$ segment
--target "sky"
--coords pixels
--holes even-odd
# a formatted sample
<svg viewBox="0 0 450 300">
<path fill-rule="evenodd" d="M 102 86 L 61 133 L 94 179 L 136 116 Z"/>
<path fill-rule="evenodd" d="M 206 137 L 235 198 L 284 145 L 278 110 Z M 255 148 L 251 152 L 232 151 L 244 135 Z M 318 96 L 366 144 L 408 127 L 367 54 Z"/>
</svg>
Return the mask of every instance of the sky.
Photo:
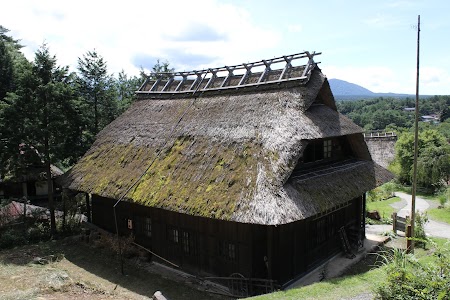
<svg viewBox="0 0 450 300">
<path fill-rule="evenodd" d="M 322 52 L 315 59 L 322 71 L 329 79 L 336 78 L 360 85 L 374 92 L 387 92 L 415 94 L 417 42 L 417 18 L 421 15 L 420 36 L 420 95 L 450 95 L 450 0 L 382 0 L 372 1 L 350 0 L 291 1 L 239 0 L 201 1 L 173 0 L 169 1 L 141 0 L 116 1 L 86 0 L 71 1 L 51 0 L 1 0 L 0 24 L 10 30 L 10 34 L 25 46 L 22 50 L 31 61 L 37 48 L 45 42 L 56 56 L 60 65 L 69 65 L 72 71 L 76 70 L 78 58 L 95 49 L 107 62 L 109 72 L 116 74 L 122 70 L 131 75 L 138 75 L 140 67 L 151 69 L 158 59 L 167 61 L 177 71 L 186 71 L 252 62 L 307 51 Z"/>
</svg>

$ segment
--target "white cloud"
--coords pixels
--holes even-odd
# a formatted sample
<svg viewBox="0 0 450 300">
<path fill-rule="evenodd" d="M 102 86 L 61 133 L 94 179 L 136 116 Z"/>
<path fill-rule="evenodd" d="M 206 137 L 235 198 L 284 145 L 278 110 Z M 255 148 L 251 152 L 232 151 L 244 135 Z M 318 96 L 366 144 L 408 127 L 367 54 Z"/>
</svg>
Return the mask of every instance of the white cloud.
<svg viewBox="0 0 450 300">
<path fill-rule="evenodd" d="M 388 29 L 392 27 L 396 26 L 400 24 L 400 20 L 397 18 L 391 15 L 385 14 L 377 14 L 377 15 L 367 19 L 363 22 L 372 27 L 380 29 Z"/>
<path fill-rule="evenodd" d="M 420 91 L 426 91 L 426 94 L 434 95 L 435 94 L 448 94 L 450 89 L 450 75 L 447 70 L 435 67 L 425 67 L 420 69 L 419 78 L 420 85 L 419 87 Z M 447 89 L 443 89 L 444 86 Z"/>
<path fill-rule="evenodd" d="M 302 25 L 298 24 L 291 24 L 289 25 L 288 26 L 288 31 L 293 33 L 297 33 L 302 31 L 303 29 Z"/>
<path fill-rule="evenodd" d="M 192 55 L 196 57 L 211 57 L 204 62 L 210 67 L 212 62 L 220 65 L 229 64 L 236 64 L 246 61 L 249 57 L 253 58 L 255 47 L 262 49 L 274 47 L 281 39 L 275 30 L 265 30 L 255 25 L 248 12 L 230 4 L 224 4 L 220 1 L 201 2 L 177 0 L 168 2 L 162 1 L 150 1 L 110 2 L 82 0 L 78 1 L 32 0 L 10 1 L 0 11 L 1 24 L 11 30 L 14 37 L 22 39 L 22 43 L 27 46 L 24 51 L 28 58 L 32 60 L 35 49 L 46 40 L 52 53 L 56 55 L 60 64 L 69 65 L 74 69 L 78 58 L 88 51 L 94 49 L 107 60 L 110 72 L 117 72 L 123 69 L 129 73 L 137 71 L 137 66 L 133 65 L 133 57 L 144 54 L 150 57 L 156 57 L 169 60 L 178 60 L 173 55 Z M 205 67 L 200 63 L 194 66 L 188 62 L 179 62 L 176 68 L 198 68 Z"/>
</svg>

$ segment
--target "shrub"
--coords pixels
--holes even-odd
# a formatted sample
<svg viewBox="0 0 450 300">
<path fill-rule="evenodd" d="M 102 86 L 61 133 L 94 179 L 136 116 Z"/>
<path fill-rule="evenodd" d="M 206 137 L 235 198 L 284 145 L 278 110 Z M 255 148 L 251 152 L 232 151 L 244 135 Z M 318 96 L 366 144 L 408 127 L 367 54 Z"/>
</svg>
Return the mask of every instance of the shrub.
<svg viewBox="0 0 450 300">
<path fill-rule="evenodd" d="M 428 221 L 428 217 L 425 211 L 424 213 L 417 212 L 415 216 L 415 222 L 414 235 L 415 245 L 417 246 L 425 249 L 428 239 L 425 232 L 425 225 Z"/>
<path fill-rule="evenodd" d="M 21 233 L 17 230 L 12 229 L 8 229 L 1 232 L 0 237 L 0 249 L 7 248 L 11 248 L 17 246 L 22 245 L 27 243 L 27 240 L 22 231 L 22 233 Z"/>
<path fill-rule="evenodd" d="M 416 299 L 450 299 L 450 262 L 449 249 L 442 249 L 434 245 L 437 249 L 434 254 L 436 258 L 436 263 L 430 264 L 420 264 L 412 254 L 408 254 L 404 251 L 398 249 L 382 252 L 380 256 L 386 269 L 388 275 L 386 281 L 375 288 L 376 299 L 397 299 L 401 300 Z"/>
</svg>

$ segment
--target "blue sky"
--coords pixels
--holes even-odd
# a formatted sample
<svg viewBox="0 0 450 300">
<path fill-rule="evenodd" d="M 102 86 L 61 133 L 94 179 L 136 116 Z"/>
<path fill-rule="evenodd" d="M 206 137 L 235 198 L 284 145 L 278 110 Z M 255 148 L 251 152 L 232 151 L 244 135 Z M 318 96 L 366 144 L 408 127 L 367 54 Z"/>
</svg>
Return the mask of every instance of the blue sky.
<svg viewBox="0 0 450 300">
<path fill-rule="evenodd" d="M 420 94 L 450 94 L 450 1 L 429 0 L 425 1 L 401 0 L 356 1 L 352 0 L 292 1 L 237 0 L 205 1 L 174 0 L 170 1 L 139 0 L 119 1 L 88 1 L 20 0 L 3 3 L 0 12 L 0 24 L 9 29 L 14 37 L 21 39 L 25 47 L 23 51 L 28 58 L 32 60 L 34 51 L 45 41 L 61 65 L 68 65 L 75 70 L 78 57 L 95 48 L 108 62 L 109 71 L 116 73 L 123 69 L 129 74 L 137 75 L 139 67 L 150 68 L 158 58 L 166 60 L 179 71 L 238 64 L 301 52 L 305 50 L 323 52 L 316 60 L 327 78 L 337 78 L 361 85 L 375 92 L 415 93 L 416 37 L 417 16 L 421 14 Z"/>
</svg>

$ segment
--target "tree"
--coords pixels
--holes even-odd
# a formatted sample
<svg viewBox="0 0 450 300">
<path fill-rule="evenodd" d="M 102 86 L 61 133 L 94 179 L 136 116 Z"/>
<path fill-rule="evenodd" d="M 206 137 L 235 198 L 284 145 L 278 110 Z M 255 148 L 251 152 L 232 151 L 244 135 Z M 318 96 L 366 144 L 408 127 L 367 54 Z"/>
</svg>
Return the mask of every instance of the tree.
<svg viewBox="0 0 450 300">
<path fill-rule="evenodd" d="M 420 186 L 428 187 L 436 190 L 445 185 L 450 179 L 450 145 L 443 145 L 438 147 L 431 145 L 423 150 L 421 155 L 418 159 L 417 171 L 418 171 L 417 181 Z"/>
<path fill-rule="evenodd" d="M 160 73 L 173 73 L 175 68 L 171 68 L 169 63 L 167 60 L 163 61 L 160 61 L 160 59 L 156 59 L 158 60 L 152 68 L 151 73 L 146 73 L 144 69 L 141 66 L 140 72 L 140 76 L 142 80 L 143 81 L 150 77 L 152 79 L 156 79 L 156 76 L 153 74 Z M 163 76 L 160 78 L 167 78 L 167 76 Z"/>
<path fill-rule="evenodd" d="M 13 83 L 13 61 L 11 56 L 4 41 L 0 38 L 0 101 L 5 101 L 6 93 L 12 91 Z"/>
<path fill-rule="evenodd" d="M 9 30 L 0 25 L 0 102 L 4 102 L 7 100 L 5 98 L 7 93 L 13 91 L 15 86 L 14 82 L 17 75 L 15 71 L 15 62 L 19 60 L 24 58 L 22 54 L 18 51 L 22 48 L 18 41 L 7 35 Z"/>
<path fill-rule="evenodd" d="M 62 160 L 67 153 L 63 150 L 74 141 L 67 140 L 67 130 L 74 127 L 71 121 L 78 112 L 76 105 L 74 87 L 70 82 L 71 78 L 68 73 L 68 67 L 59 67 L 55 56 L 50 55 L 49 50 L 45 44 L 36 51 L 34 61 L 30 66 L 23 69 L 24 71 L 18 81 L 18 88 L 7 97 L 11 104 L 5 109 L 1 115 L 3 122 L 13 122 L 8 125 L 13 129 L 5 132 L 10 157 L 14 157 L 19 145 L 35 149 L 42 161 L 45 170 L 48 187 L 48 196 L 52 236 L 56 232 L 55 208 L 51 172 L 51 163 Z"/>
<path fill-rule="evenodd" d="M 116 98 L 117 97 L 114 85 L 114 80 L 107 72 L 107 65 L 102 56 L 101 56 L 95 51 L 88 51 L 82 58 L 78 58 L 78 66 L 79 76 L 78 81 L 80 94 L 88 106 L 92 106 L 93 110 L 88 110 L 85 112 L 89 118 L 94 119 L 90 123 L 90 130 L 93 137 L 105 126 L 117 117 L 118 110 Z"/>
<path fill-rule="evenodd" d="M 424 187 L 430 188 L 432 187 L 430 183 L 432 181 L 436 182 L 436 177 L 434 180 L 425 178 L 426 176 L 431 175 L 425 168 L 427 168 L 436 163 L 433 167 L 441 166 L 438 168 L 445 170 L 445 160 L 441 160 L 442 156 L 445 156 L 446 151 L 448 151 L 449 146 L 444 136 L 435 129 L 426 129 L 419 133 L 419 139 L 418 143 L 419 151 L 419 161 L 422 161 L 422 174 L 423 176 L 420 181 Z M 411 183 L 411 179 L 414 154 L 413 148 L 414 146 L 414 134 L 411 132 L 404 132 L 399 138 L 395 146 L 396 150 L 396 162 L 398 165 L 400 170 L 399 174 L 399 180 L 404 183 Z"/>
<path fill-rule="evenodd" d="M 0 104 L 0 178 L 6 178 L 17 177 L 20 166 L 19 151 L 19 145 L 24 141 L 26 133 L 25 128 L 32 126 L 29 121 L 33 111 L 29 111 L 28 101 L 30 94 L 27 90 L 33 80 L 32 69 L 31 63 L 21 56 L 17 56 L 13 63 L 13 78 L 9 78 L 4 82 L 8 82 L 12 85 L 5 90 L 5 95 Z M 26 85 L 18 83 L 28 83 Z"/>
<path fill-rule="evenodd" d="M 128 77 L 126 73 L 122 70 L 118 75 L 118 77 L 116 81 L 116 85 L 118 97 L 118 103 L 119 111 L 122 112 L 126 110 L 129 106 L 135 99 L 135 93 L 139 88 L 143 81 L 138 77 L 134 76 Z"/>
</svg>

